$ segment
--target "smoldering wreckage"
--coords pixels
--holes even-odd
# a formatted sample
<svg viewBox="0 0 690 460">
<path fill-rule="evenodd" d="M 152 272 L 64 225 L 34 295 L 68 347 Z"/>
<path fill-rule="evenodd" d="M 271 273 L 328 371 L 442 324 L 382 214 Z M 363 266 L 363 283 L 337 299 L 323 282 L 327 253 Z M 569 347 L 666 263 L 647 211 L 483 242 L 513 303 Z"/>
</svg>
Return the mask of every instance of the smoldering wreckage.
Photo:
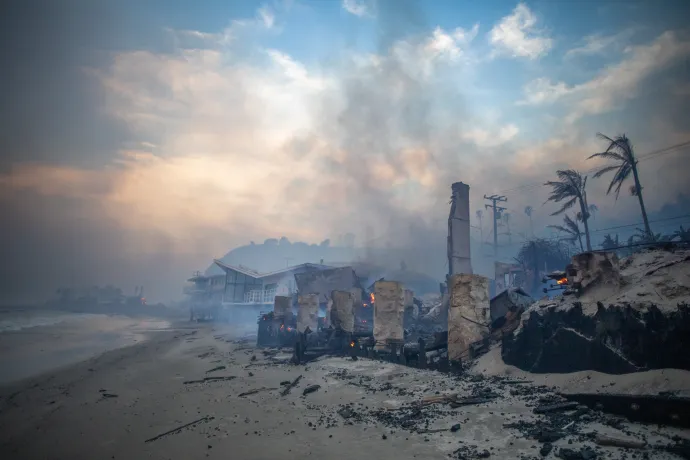
<svg viewBox="0 0 690 460">
<path fill-rule="evenodd" d="M 429 396 L 409 406 L 371 413 L 382 424 L 424 433 L 418 422 L 433 416 L 439 404 L 452 408 L 486 404 L 506 394 L 527 399 L 536 419 L 504 424 L 541 444 L 540 457 L 575 459 L 611 458 L 611 445 L 618 449 L 621 458 L 690 458 L 690 441 L 683 437 L 669 434 L 666 442 L 652 442 L 622 427 L 625 422 L 656 425 L 657 434 L 664 427 L 690 428 L 690 398 L 673 392 L 660 394 L 652 389 L 643 394 L 618 394 L 609 390 L 584 393 L 561 392 L 557 387 L 536 386 L 531 380 L 483 375 L 467 371 L 489 351 L 501 357 L 504 363 L 532 374 L 596 371 L 607 374 L 627 374 L 656 369 L 690 369 L 690 249 L 670 246 L 645 250 L 620 260 L 614 252 L 587 252 L 573 256 L 570 265 L 547 275 L 557 295 L 536 301 L 520 288 L 508 288 L 489 299 L 489 279 L 472 273 L 469 246 L 469 186 L 457 182 L 453 187 L 449 225 L 448 247 L 450 272 L 438 295 L 418 298 L 396 280 L 381 279 L 364 288 L 350 266 L 294 275 L 299 295 L 275 297 L 274 310 L 259 317 L 257 343 L 269 355 L 290 349 L 292 366 L 312 362 L 326 355 L 344 356 L 353 360 L 378 360 L 410 366 L 424 372 L 455 379 L 458 388 L 471 388 L 467 395 L 456 392 Z M 485 458 L 492 455 L 488 449 L 460 449 L 452 453 L 453 458 Z M 590 428 L 597 424 L 621 428 L 620 436 L 603 435 Z M 556 449 L 551 443 L 570 435 L 580 443 Z M 351 421 L 357 419 L 355 409 L 347 406 L 341 416 Z M 298 383 L 287 381 L 286 392 Z M 367 376 L 360 376 L 360 384 L 366 386 Z"/>
</svg>

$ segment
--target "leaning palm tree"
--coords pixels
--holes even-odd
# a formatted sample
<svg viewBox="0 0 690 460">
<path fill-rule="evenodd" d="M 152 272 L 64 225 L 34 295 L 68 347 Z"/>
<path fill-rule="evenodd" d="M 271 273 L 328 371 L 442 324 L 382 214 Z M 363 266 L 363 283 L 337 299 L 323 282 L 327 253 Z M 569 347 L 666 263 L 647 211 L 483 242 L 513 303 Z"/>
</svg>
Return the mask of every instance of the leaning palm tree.
<svg viewBox="0 0 690 460">
<path fill-rule="evenodd" d="M 574 245 L 578 241 L 579 245 L 582 252 L 584 252 L 584 248 L 582 242 L 582 233 L 576 220 L 573 219 L 566 215 L 564 217 L 564 225 L 548 225 L 548 227 L 566 233 L 568 236 L 563 239 L 567 241 Z"/>
<path fill-rule="evenodd" d="M 642 195 L 642 189 L 640 182 L 637 166 L 638 161 L 635 155 L 631 142 L 624 134 L 618 136 L 613 139 L 598 132 L 597 137 L 610 143 L 605 151 L 593 154 L 588 159 L 598 157 L 616 161 L 618 163 L 604 167 L 593 175 L 597 178 L 610 171 L 616 170 L 607 190 L 608 195 L 614 188 L 617 200 L 622 186 L 632 173 L 634 183 L 630 188 L 631 194 L 638 197 L 644 224 L 644 230 L 649 237 L 653 236 L 649 223 Z"/>
<path fill-rule="evenodd" d="M 544 184 L 553 188 L 547 201 L 552 201 L 556 203 L 565 202 L 558 211 L 550 215 L 556 215 L 561 214 L 578 203 L 579 205 L 585 232 L 586 242 L 588 252 L 592 250 L 590 238 L 588 222 L 590 215 L 588 209 L 587 198 L 585 188 L 586 188 L 587 176 L 583 176 L 578 172 L 574 170 L 557 170 L 558 181 L 549 181 Z"/>
<path fill-rule="evenodd" d="M 524 210 L 524 213 L 528 216 L 530 225 L 530 232 L 532 236 L 534 236 L 532 220 L 532 215 L 534 208 L 531 206 L 526 206 Z"/>
</svg>

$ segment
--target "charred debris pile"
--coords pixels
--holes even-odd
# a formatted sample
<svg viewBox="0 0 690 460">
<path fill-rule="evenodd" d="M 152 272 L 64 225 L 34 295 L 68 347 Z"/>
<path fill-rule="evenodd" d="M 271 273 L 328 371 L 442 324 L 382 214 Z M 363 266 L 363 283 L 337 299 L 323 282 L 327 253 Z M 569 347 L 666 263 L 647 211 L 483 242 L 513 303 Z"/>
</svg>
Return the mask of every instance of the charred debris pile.
<svg viewBox="0 0 690 460">
<path fill-rule="evenodd" d="M 690 370 L 690 358 L 686 351 L 690 345 L 690 250 L 654 249 L 638 253 L 621 260 L 614 253 L 604 252 L 585 253 L 574 256 L 566 271 L 552 275 L 564 288 L 563 294 L 551 299 L 542 299 L 529 306 L 521 316 L 520 326 L 512 333 L 502 337 L 502 355 L 504 362 L 534 373 L 565 372 L 592 370 L 613 374 L 619 374 L 651 369 L 672 368 Z"/>
</svg>

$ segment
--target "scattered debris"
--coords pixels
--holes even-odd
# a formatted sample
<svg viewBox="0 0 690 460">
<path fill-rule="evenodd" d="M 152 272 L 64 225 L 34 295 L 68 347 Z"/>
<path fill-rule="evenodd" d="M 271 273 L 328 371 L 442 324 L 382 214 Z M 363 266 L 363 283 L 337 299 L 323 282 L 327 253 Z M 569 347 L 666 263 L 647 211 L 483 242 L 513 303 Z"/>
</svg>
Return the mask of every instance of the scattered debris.
<svg viewBox="0 0 690 460">
<path fill-rule="evenodd" d="M 690 424 L 690 398 L 671 396 L 649 395 L 629 395 L 594 393 L 585 393 L 583 394 L 561 394 L 563 398 L 591 407 L 595 407 L 605 412 L 626 417 L 631 420 L 647 423 L 654 423 L 689 428 Z"/>
</svg>

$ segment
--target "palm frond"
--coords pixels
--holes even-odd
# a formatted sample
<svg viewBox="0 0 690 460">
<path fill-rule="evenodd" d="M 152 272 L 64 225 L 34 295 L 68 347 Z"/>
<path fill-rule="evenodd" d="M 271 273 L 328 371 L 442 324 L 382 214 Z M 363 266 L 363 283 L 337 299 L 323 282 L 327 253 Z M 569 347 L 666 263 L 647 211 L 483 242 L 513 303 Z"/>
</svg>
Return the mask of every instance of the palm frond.
<svg viewBox="0 0 690 460">
<path fill-rule="evenodd" d="M 571 229 L 571 233 L 579 235 L 581 234 L 579 226 L 579 224 L 568 216 L 564 216 L 564 221 L 567 227 Z"/>
<path fill-rule="evenodd" d="M 561 208 L 557 211 L 551 214 L 552 216 L 560 214 L 571 208 L 575 205 L 577 201 L 577 197 L 574 197 L 570 199 L 570 200 L 563 204 Z"/>
<path fill-rule="evenodd" d="M 620 165 L 610 165 L 612 166 L 608 166 L 604 167 L 598 171 L 593 175 L 594 178 L 598 178 L 610 171 L 621 168 L 620 167 Z"/>
</svg>

